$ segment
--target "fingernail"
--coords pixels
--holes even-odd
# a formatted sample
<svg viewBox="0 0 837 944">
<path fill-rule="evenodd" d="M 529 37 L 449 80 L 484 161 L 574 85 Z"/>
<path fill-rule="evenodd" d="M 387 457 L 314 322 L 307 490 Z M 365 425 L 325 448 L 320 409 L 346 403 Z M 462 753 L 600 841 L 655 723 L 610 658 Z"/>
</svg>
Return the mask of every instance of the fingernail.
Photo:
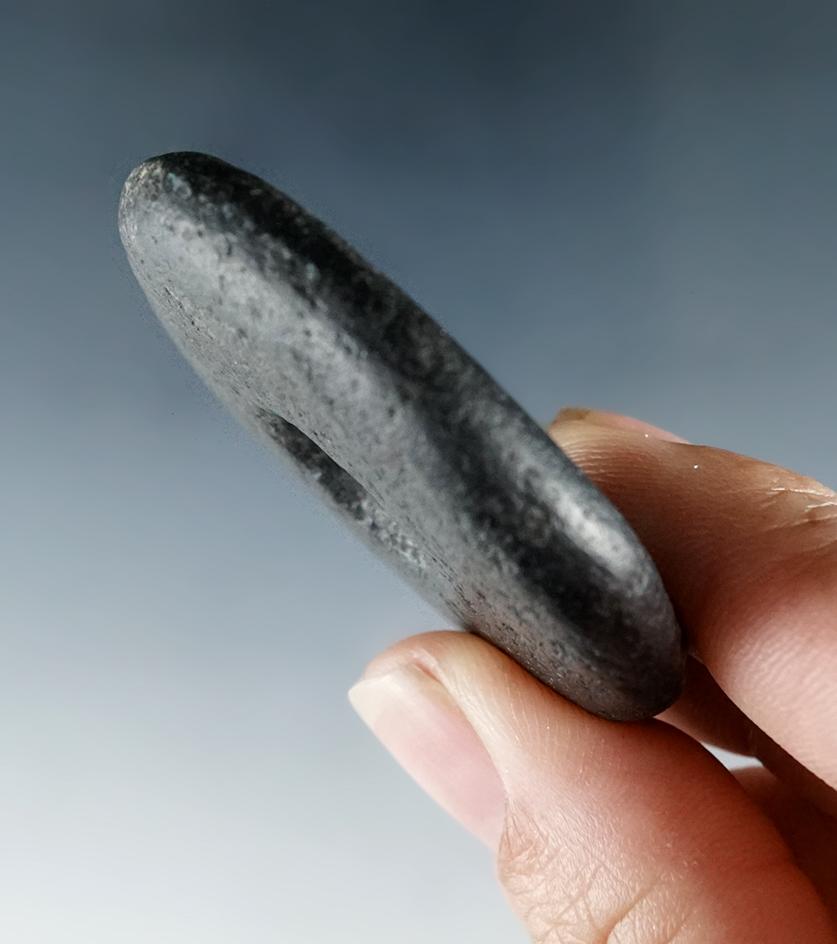
<svg viewBox="0 0 837 944">
<path fill-rule="evenodd" d="M 580 421 L 596 426 L 620 429 L 643 434 L 648 438 L 680 443 L 687 443 L 685 439 L 664 429 L 632 417 L 613 412 L 577 407 L 566 407 L 559 411 L 551 424 L 551 428 L 567 422 Z"/>
<path fill-rule="evenodd" d="M 423 789 L 448 813 L 492 849 L 497 848 L 502 830 L 506 803 L 505 792 L 496 769 L 474 729 L 440 682 L 418 666 L 407 664 L 393 669 L 385 674 L 362 679 L 349 691 L 349 699 L 355 710 L 383 745 Z"/>
</svg>

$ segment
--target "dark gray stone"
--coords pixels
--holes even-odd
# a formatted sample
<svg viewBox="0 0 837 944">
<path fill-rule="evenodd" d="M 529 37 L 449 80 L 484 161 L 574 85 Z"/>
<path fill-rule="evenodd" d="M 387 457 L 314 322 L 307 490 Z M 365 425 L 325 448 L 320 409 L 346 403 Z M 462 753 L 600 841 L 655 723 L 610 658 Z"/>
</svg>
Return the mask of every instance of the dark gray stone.
<svg viewBox="0 0 837 944">
<path fill-rule="evenodd" d="M 291 459 L 366 540 L 463 626 L 493 642 L 546 684 L 597 715 L 622 720 L 646 718 L 667 707 L 679 693 L 684 662 L 684 640 L 655 567 L 625 520 L 531 418 L 416 304 L 320 222 L 270 185 L 217 159 L 197 154 L 178 153 L 147 160 L 128 177 L 120 207 L 120 230 L 132 267 L 154 310 L 188 360 L 234 413 Z"/>
</svg>

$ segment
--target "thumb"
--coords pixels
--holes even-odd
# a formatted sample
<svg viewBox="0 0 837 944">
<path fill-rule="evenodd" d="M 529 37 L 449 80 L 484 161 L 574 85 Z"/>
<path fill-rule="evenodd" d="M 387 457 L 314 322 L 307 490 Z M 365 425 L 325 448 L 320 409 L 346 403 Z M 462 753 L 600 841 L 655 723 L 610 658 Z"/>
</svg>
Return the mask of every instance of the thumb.
<svg viewBox="0 0 837 944">
<path fill-rule="evenodd" d="M 582 944 L 628 941 L 638 944 L 727 942 L 773 944 L 804 940 L 810 944 L 833 942 L 824 908 L 771 824 L 732 777 L 701 745 L 664 723 L 616 724 L 591 716 L 541 685 L 499 651 L 469 633 L 436 633 L 407 640 L 376 659 L 349 695 L 355 708 L 406 769 L 445 808 L 496 852 L 499 879 L 535 942 L 573 941 Z"/>
</svg>

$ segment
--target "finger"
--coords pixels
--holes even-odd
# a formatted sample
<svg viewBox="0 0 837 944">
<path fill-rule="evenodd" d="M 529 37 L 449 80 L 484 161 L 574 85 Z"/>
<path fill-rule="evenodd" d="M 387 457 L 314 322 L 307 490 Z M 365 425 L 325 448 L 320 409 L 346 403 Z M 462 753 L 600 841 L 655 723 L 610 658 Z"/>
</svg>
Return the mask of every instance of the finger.
<svg viewBox="0 0 837 944">
<path fill-rule="evenodd" d="M 763 768 L 752 767 L 735 772 L 736 778 L 775 824 L 793 853 L 799 865 L 817 889 L 837 928 L 837 822 L 801 798 Z"/>
<path fill-rule="evenodd" d="M 698 744 L 662 722 L 616 725 L 588 714 L 547 689 L 495 648 L 467 633 L 439 633 L 408 640 L 374 661 L 350 698 L 375 733 L 434 798 L 497 851 L 499 875 L 508 896 L 536 942 L 571 940 L 580 944 L 625 940 L 634 944 L 734 942 L 741 944 L 834 943 L 825 908 L 774 828 L 725 769 Z"/>
<path fill-rule="evenodd" d="M 825 486 L 784 469 L 717 449 L 669 441 L 641 431 L 607 425 L 595 416 L 581 421 L 559 417 L 550 430 L 554 438 L 624 513 L 657 562 L 668 591 L 690 635 L 694 651 L 732 701 L 776 743 L 834 788 L 837 784 L 837 495 Z"/>
<path fill-rule="evenodd" d="M 737 753 L 757 758 L 790 787 L 832 817 L 837 817 L 837 792 L 801 764 L 748 718 L 723 691 L 703 664 L 690 658 L 687 662 L 683 695 L 673 707 L 661 715 L 662 719 L 678 727 L 698 740 Z M 560 411 L 556 423 L 579 419 L 598 426 L 641 433 L 645 437 L 684 443 L 684 439 L 640 420 L 615 413 L 574 407 Z"/>
<path fill-rule="evenodd" d="M 828 815 L 837 819 L 837 792 L 805 767 L 755 725 L 725 694 L 711 676 L 705 666 L 693 659 L 688 659 L 686 667 L 686 676 L 683 692 L 677 703 L 658 717 L 664 721 L 677 727 L 698 741 L 746 756 L 757 758 L 771 771 L 791 788 Z"/>
<path fill-rule="evenodd" d="M 581 407 L 566 407 L 561 409 L 553 421 L 553 425 L 560 422 L 583 421 L 599 426 L 629 430 L 643 434 L 647 438 L 654 438 L 672 442 L 685 443 L 689 441 L 660 427 L 651 424 L 637 418 L 610 411 L 597 410 Z"/>
</svg>

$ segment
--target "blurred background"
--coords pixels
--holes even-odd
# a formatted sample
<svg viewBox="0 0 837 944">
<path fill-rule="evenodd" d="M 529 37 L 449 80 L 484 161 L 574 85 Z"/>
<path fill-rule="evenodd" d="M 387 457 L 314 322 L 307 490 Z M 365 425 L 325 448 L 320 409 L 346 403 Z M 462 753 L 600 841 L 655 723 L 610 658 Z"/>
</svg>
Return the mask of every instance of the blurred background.
<svg viewBox="0 0 837 944">
<path fill-rule="evenodd" d="M 833 433 L 837 218 L 837 9 L 830 3 L 715 2 L 342 2 L 30 2 L 0 8 L 0 208 L 0 395 L 2 467 L 0 573 L 0 936 L 17 944 L 173 942 L 523 942 L 523 934 L 500 900 L 487 854 L 432 806 L 382 752 L 348 708 L 344 693 L 373 653 L 403 635 L 444 623 L 335 524 L 210 398 L 158 328 L 128 270 L 116 233 L 116 205 L 123 178 L 144 157 L 174 149 L 206 150 L 268 178 L 324 218 L 412 293 L 541 421 L 569 403 L 628 412 L 689 437 L 768 458 L 834 483 L 837 478 L 837 442 Z"/>
</svg>

